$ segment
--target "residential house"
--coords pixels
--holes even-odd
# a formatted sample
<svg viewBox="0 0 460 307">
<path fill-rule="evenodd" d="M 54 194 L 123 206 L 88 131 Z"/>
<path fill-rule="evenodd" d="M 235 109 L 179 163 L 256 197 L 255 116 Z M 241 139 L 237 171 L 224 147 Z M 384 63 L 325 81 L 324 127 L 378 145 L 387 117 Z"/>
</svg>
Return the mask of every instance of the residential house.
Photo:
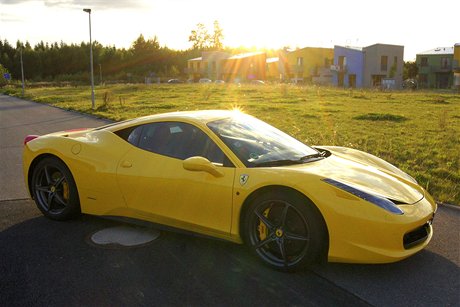
<svg viewBox="0 0 460 307">
<path fill-rule="evenodd" d="M 332 75 L 330 69 L 331 64 L 333 63 L 334 53 L 334 49 L 330 48 L 325 48 L 305 47 L 307 48 L 298 49 L 293 51 L 287 52 L 284 57 L 286 62 L 286 71 L 283 79 L 288 79 L 296 83 L 313 83 L 330 84 L 332 81 Z"/>
<path fill-rule="evenodd" d="M 187 72 L 189 76 L 189 80 L 191 80 L 195 82 L 202 78 L 208 78 L 212 80 L 222 79 L 222 60 L 230 57 L 230 54 L 225 52 L 215 51 L 208 52 L 202 52 L 202 56 L 200 57 L 188 60 L 187 67 Z"/>
<path fill-rule="evenodd" d="M 189 77 L 189 80 L 195 82 L 199 80 L 200 78 L 204 77 L 205 71 L 203 67 L 202 66 L 202 57 L 196 57 L 198 58 L 189 59 L 187 62 L 187 67 L 186 71 Z"/>
<path fill-rule="evenodd" d="M 375 44 L 363 48 L 364 60 L 363 87 L 381 87 L 394 89 L 398 89 L 402 88 L 403 64 L 404 46 L 384 44 Z"/>
<path fill-rule="evenodd" d="M 280 66 L 280 59 L 281 58 L 277 57 L 266 58 L 266 79 L 272 81 L 280 81 L 282 68 Z"/>
<path fill-rule="evenodd" d="M 453 65 L 453 68 L 454 78 L 453 83 L 454 87 L 460 92 L 460 43 L 458 43 L 454 45 Z"/>
<path fill-rule="evenodd" d="M 453 71 L 454 51 L 454 47 L 440 47 L 423 52 L 416 55 L 416 62 L 418 69 L 418 83 L 420 88 L 450 88 L 453 83 Z"/>
<path fill-rule="evenodd" d="M 334 65 L 331 66 L 331 70 L 333 73 L 333 78 L 332 82 L 334 86 L 349 88 L 363 88 L 364 60 L 364 54 L 362 48 L 358 47 L 345 47 L 336 45 L 334 48 Z"/>
<path fill-rule="evenodd" d="M 222 70 L 222 79 L 228 82 L 244 82 L 254 80 L 266 80 L 266 61 L 267 57 L 265 52 L 249 52 L 251 53 L 238 54 L 221 60 Z"/>
</svg>

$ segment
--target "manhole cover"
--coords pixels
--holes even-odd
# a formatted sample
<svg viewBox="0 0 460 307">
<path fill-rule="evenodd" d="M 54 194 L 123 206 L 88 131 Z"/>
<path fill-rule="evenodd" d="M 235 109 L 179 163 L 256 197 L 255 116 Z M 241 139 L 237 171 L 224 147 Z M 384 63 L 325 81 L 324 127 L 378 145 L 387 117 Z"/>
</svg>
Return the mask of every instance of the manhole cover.
<svg viewBox="0 0 460 307">
<path fill-rule="evenodd" d="M 135 227 L 123 225 L 124 226 L 119 226 L 103 229 L 96 232 L 90 236 L 90 240 L 93 244 L 104 247 L 135 247 L 144 245 L 149 243 L 153 241 L 159 237 L 160 233 L 157 231 L 149 228 L 145 228 Z"/>
</svg>

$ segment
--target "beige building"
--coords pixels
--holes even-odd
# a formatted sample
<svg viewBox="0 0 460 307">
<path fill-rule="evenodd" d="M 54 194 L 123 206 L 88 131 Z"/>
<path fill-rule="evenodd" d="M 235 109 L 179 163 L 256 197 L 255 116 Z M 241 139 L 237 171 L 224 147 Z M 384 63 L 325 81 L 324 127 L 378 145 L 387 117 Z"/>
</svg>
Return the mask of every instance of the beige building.
<svg viewBox="0 0 460 307">
<path fill-rule="evenodd" d="M 399 89 L 402 87 L 403 71 L 403 66 L 404 46 L 383 44 L 376 44 L 362 48 L 364 55 L 364 63 L 363 86 L 366 87 L 380 87 L 394 89 Z"/>
<path fill-rule="evenodd" d="M 223 72 L 222 61 L 231 55 L 225 52 L 216 51 L 214 52 L 202 52 L 202 56 L 200 57 L 188 60 L 187 67 L 187 72 L 190 80 L 196 82 L 202 78 L 208 78 L 212 80 L 216 80 L 223 79 Z"/>
</svg>

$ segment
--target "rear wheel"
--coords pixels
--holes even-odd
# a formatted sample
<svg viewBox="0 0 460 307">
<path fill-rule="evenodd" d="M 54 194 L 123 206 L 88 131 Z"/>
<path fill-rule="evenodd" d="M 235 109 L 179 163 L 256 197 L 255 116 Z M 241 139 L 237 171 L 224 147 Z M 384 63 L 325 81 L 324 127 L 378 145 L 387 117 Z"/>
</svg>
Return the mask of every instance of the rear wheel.
<svg viewBox="0 0 460 307">
<path fill-rule="evenodd" d="M 320 258 L 327 247 L 327 230 L 321 215 L 314 205 L 306 198 L 294 195 L 275 193 L 269 193 L 260 196 L 252 202 L 245 214 L 243 235 L 245 242 L 256 255 L 266 264 L 275 269 L 286 271 L 292 271 L 307 266 Z"/>
<path fill-rule="evenodd" d="M 45 158 L 39 162 L 33 170 L 31 183 L 32 193 L 37 206 L 46 217 L 56 220 L 66 220 L 77 216 L 80 212 L 80 207 L 78 193 L 75 182 L 71 173 L 67 166 L 60 160 L 56 158 Z"/>
</svg>

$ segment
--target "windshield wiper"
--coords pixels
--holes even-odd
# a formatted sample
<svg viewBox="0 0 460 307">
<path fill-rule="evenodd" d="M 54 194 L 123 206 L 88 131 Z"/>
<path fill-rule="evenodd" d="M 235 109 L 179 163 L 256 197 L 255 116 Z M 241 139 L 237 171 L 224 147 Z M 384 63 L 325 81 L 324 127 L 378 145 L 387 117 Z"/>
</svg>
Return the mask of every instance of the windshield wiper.
<svg viewBox="0 0 460 307">
<path fill-rule="evenodd" d="M 256 167 L 275 166 L 281 166 L 297 164 L 301 164 L 309 162 L 312 160 L 316 160 L 321 159 L 326 157 L 327 152 L 319 152 L 317 153 L 304 156 L 297 160 L 289 159 L 284 159 L 268 161 L 263 162 L 259 163 L 254 163 L 255 168 Z"/>
<path fill-rule="evenodd" d="M 255 164 L 253 165 L 256 167 L 275 166 L 284 166 L 286 165 L 301 164 L 305 162 L 301 159 L 297 160 L 287 159 L 283 159 L 281 160 L 276 160 L 263 162 Z"/>
<path fill-rule="evenodd" d="M 300 158 L 301 161 L 311 160 L 312 159 L 323 158 L 325 157 L 327 152 L 323 151 L 325 152 L 320 152 L 313 154 L 307 155 Z"/>
</svg>

